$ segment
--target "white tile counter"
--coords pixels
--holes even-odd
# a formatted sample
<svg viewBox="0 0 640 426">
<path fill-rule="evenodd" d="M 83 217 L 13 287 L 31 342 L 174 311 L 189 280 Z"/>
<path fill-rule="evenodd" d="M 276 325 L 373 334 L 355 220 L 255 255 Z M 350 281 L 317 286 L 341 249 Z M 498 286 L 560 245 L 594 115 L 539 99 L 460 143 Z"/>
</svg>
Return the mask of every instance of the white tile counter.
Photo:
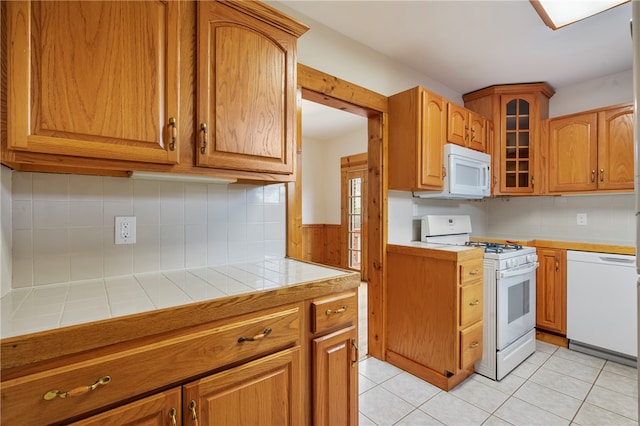
<svg viewBox="0 0 640 426">
<path fill-rule="evenodd" d="M 351 272 L 289 259 L 275 259 L 264 261 L 205 268 L 148 273 L 125 276 L 15 289 L 0 299 L 0 317 L 1 323 L 0 338 L 5 338 L 123 316 L 238 295 L 285 288 L 307 282 L 343 276 Z"/>
</svg>

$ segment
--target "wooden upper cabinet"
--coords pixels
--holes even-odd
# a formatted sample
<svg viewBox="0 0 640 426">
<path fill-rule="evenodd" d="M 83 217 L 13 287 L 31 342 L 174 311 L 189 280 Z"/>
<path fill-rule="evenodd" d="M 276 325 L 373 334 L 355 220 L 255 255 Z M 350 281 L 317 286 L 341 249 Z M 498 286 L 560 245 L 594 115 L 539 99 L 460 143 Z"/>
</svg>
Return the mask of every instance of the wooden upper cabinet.
<svg viewBox="0 0 640 426">
<path fill-rule="evenodd" d="M 451 102 L 447 102 L 447 142 L 463 146 L 467 146 L 469 137 L 468 116 L 467 110 L 463 107 Z"/>
<path fill-rule="evenodd" d="M 527 195 L 542 194 L 544 185 L 541 161 L 541 120 L 548 118 L 549 99 L 555 92 L 547 83 L 525 83 L 527 84 L 497 85 L 463 95 L 465 107 L 493 121 L 496 132 L 492 147 L 485 150 L 492 154 L 493 195 Z"/>
<path fill-rule="evenodd" d="M 447 110 L 447 142 L 483 152 L 486 152 L 486 119 L 480 115 L 454 103 L 448 101 Z"/>
<path fill-rule="evenodd" d="M 597 188 L 597 113 L 588 113 L 560 119 L 549 120 L 549 133 L 548 156 L 549 160 L 548 175 L 548 188 L 550 192 L 580 190 L 591 190 Z"/>
<path fill-rule="evenodd" d="M 444 146 L 447 136 L 447 103 L 445 99 L 420 87 L 416 87 L 389 97 L 389 189 L 410 191 L 419 190 L 443 189 L 443 177 Z"/>
<path fill-rule="evenodd" d="M 197 120 L 198 129 L 196 165 L 216 168 L 282 174 L 293 174 L 296 125 L 296 105 L 295 101 L 296 81 L 296 40 L 307 28 L 259 2 L 228 2 L 204 1 L 198 3 L 197 46 Z"/>
<path fill-rule="evenodd" d="M 468 147 L 475 150 L 483 152 L 487 152 L 487 120 L 479 114 L 469 111 L 468 116 L 469 137 L 468 142 Z"/>
<path fill-rule="evenodd" d="M 548 191 L 552 193 L 618 190 L 631 191 L 634 187 L 633 105 L 626 105 L 617 107 L 594 110 L 583 113 L 549 119 L 548 162 Z"/>
<path fill-rule="evenodd" d="M 160 163 L 177 163 L 179 142 L 173 139 L 172 122 L 179 123 L 179 11 L 178 2 L 151 1 L 93 2 L 34 1 L 30 2 L 7 2 L 8 62 L 8 149 L 86 157 Z"/>
<path fill-rule="evenodd" d="M 634 111 L 633 104 L 621 107 L 607 109 L 598 112 L 598 188 L 608 190 L 634 190 L 634 184 Z"/>
</svg>

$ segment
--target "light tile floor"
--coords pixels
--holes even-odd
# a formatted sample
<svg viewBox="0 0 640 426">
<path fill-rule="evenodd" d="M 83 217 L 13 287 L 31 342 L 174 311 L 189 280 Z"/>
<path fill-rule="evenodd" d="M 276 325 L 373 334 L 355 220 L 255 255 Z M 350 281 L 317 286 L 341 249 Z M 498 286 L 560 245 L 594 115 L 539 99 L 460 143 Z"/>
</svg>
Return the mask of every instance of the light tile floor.
<svg viewBox="0 0 640 426">
<path fill-rule="evenodd" d="M 375 425 L 565 425 L 638 425 L 638 398 L 637 369 L 538 341 L 535 353 L 500 382 L 475 374 L 452 390 L 446 392 L 392 365 L 374 358 L 361 358 L 359 365 L 359 411 L 360 426 Z M 361 298 L 360 311 L 366 315 L 366 284 L 360 287 Z M 361 354 L 366 354 L 366 332 L 360 323 L 360 342 Z"/>
</svg>

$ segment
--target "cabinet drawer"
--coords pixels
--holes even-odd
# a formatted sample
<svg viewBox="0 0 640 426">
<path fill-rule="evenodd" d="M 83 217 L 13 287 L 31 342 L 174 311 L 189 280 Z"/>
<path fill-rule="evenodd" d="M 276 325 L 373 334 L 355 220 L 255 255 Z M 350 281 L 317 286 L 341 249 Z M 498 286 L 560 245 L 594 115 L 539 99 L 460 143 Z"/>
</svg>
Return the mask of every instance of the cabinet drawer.
<svg viewBox="0 0 640 426">
<path fill-rule="evenodd" d="M 463 285 L 469 284 L 471 282 L 483 278 L 483 262 L 482 258 L 477 260 L 471 261 L 460 264 L 460 284 Z"/>
<path fill-rule="evenodd" d="M 157 339 L 150 343 L 131 346 L 121 351 L 95 357 L 88 353 L 85 361 L 77 362 L 1 383 L 2 410 L 0 424 L 42 424 L 44 413 L 48 423 L 59 422 L 159 388 L 171 383 L 177 383 L 242 360 L 272 353 L 280 349 L 292 346 L 300 341 L 300 306 L 296 305 L 283 309 L 271 310 L 205 325 L 180 333 L 174 333 L 161 340 Z M 70 391 L 79 395 L 65 398 L 55 397 L 46 401 L 43 396 L 51 390 Z M 108 383 L 96 386 L 94 390 L 86 391 L 87 387 L 107 376 L 111 378 Z"/>
<path fill-rule="evenodd" d="M 460 332 L 460 368 L 463 369 L 472 364 L 476 361 L 482 358 L 482 322 L 478 323 L 461 331 Z"/>
<path fill-rule="evenodd" d="M 465 286 L 460 288 L 460 327 L 464 328 L 482 319 L 483 309 L 483 283 L 481 281 L 475 284 Z"/>
<path fill-rule="evenodd" d="M 357 320 L 358 294 L 356 290 L 325 298 L 316 300 L 311 303 L 311 331 L 317 333 L 336 328 L 336 327 L 355 323 Z"/>
</svg>

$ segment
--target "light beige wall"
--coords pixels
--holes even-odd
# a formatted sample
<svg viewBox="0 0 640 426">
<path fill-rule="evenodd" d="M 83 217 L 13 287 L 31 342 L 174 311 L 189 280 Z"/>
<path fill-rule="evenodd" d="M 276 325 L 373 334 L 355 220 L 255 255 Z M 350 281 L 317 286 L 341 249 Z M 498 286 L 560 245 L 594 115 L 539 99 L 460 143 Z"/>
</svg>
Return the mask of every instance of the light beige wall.
<svg viewBox="0 0 640 426">
<path fill-rule="evenodd" d="M 362 117 L 362 126 L 350 132 L 330 140 L 316 140 L 307 138 L 303 139 L 302 157 L 303 169 L 302 177 L 303 189 L 302 193 L 303 205 L 302 210 L 303 224 L 340 224 L 341 220 L 340 213 L 341 203 L 340 158 L 346 156 L 367 152 L 367 120 Z"/>
</svg>

